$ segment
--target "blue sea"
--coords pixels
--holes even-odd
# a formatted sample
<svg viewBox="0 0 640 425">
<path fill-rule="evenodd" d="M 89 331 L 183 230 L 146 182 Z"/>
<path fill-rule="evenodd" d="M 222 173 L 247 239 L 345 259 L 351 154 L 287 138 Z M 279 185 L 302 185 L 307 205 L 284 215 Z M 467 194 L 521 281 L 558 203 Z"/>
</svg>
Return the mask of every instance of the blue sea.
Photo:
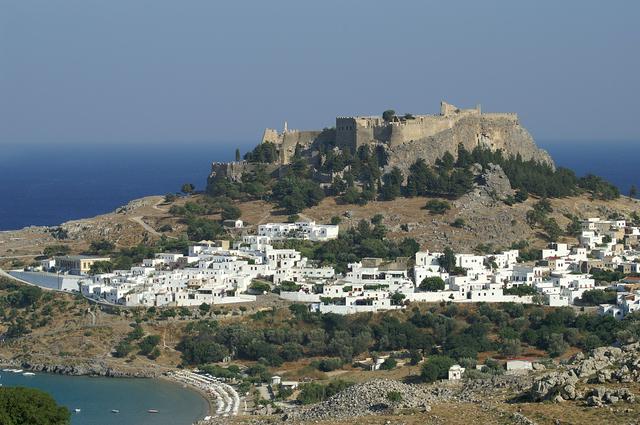
<svg viewBox="0 0 640 425">
<path fill-rule="evenodd" d="M 183 183 L 193 182 L 199 190 L 204 189 L 211 161 L 227 161 L 233 158 L 237 145 L 226 143 L 180 143 L 171 144 L 128 144 L 110 145 L 86 143 L 82 144 L 17 145 L 7 144 L 0 146 L 0 230 L 18 229 L 30 225 L 56 225 L 68 220 L 94 216 L 98 214 L 109 212 L 135 198 L 178 191 Z M 623 193 L 627 193 L 631 184 L 640 185 L 640 180 L 637 170 L 637 159 L 634 155 L 636 143 L 630 142 L 543 142 L 538 145 L 548 150 L 558 164 L 573 169 L 579 176 L 591 172 L 604 177 L 618 186 Z M 239 147 L 244 152 L 251 147 L 249 143 Z"/>
<path fill-rule="evenodd" d="M 201 143 L 180 143 L 172 144 L 123 144 L 115 145 L 93 144 L 0 144 L 0 230 L 18 229 L 30 225 L 56 225 L 68 220 L 89 217 L 109 212 L 133 199 L 145 196 L 178 192 L 183 183 L 194 183 L 197 190 L 204 190 L 212 161 L 228 161 L 234 157 L 236 146 L 231 144 Z"/>
<path fill-rule="evenodd" d="M 28 377 L 15 373 L 1 371 L 0 382 L 4 387 L 21 386 L 41 389 L 53 396 L 59 404 L 66 406 L 72 413 L 77 407 L 82 411 L 72 414 L 72 425 L 189 425 L 207 415 L 208 403 L 201 395 L 189 389 L 167 381 L 151 379 L 123 378 L 82 377 L 44 374 Z M 148 409 L 156 409 L 158 413 L 148 413 Z M 118 414 L 112 413 L 112 409 L 120 410 Z"/>
</svg>

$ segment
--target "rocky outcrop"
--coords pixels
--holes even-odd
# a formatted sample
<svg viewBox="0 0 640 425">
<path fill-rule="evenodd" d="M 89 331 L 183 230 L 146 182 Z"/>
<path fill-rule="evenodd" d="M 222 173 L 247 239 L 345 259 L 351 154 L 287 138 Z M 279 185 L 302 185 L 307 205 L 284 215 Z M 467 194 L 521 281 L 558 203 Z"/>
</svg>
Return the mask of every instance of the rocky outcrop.
<svg viewBox="0 0 640 425">
<path fill-rule="evenodd" d="M 634 397 L 628 389 L 623 389 L 610 390 L 602 388 L 593 388 L 589 390 L 580 389 L 584 384 L 593 383 L 599 384 L 640 382 L 640 345 L 636 343 L 621 347 L 600 347 L 592 350 L 588 356 L 579 353 L 572 357 L 568 363 L 559 370 L 545 374 L 537 379 L 525 395 L 529 399 L 533 401 L 543 401 L 548 400 L 559 402 L 570 400 L 584 400 L 587 405 L 596 406 L 615 403 L 619 401 L 633 401 Z"/>
<path fill-rule="evenodd" d="M 459 144 L 463 145 L 467 150 L 471 151 L 477 146 L 483 146 L 493 150 L 502 150 L 505 156 L 515 156 L 519 155 L 525 160 L 533 160 L 555 166 L 552 158 L 546 151 L 538 147 L 529 133 L 517 120 L 502 118 L 488 118 L 483 115 L 465 117 L 457 121 L 452 127 L 427 138 L 414 140 L 389 148 L 389 167 L 398 166 L 406 176 L 409 167 L 418 158 L 422 158 L 429 164 L 433 164 L 448 151 L 456 158 Z"/>
<path fill-rule="evenodd" d="M 503 200 L 509 196 L 513 196 L 515 192 L 511 186 L 509 179 L 500 165 L 490 163 L 483 169 L 480 164 L 476 164 L 471 168 L 476 172 L 478 182 L 475 186 L 474 190 L 470 192 L 471 195 L 486 196 L 496 200 Z"/>
<path fill-rule="evenodd" d="M 7 363 L 14 367 L 18 366 L 24 369 L 36 372 L 52 373 L 57 374 L 80 376 L 128 377 L 133 377 L 148 378 L 159 377 L 162 373 L 161 369 L 145 368 L 125 368 L 115 367 L 102 361 L 91 361 L 72 363 L 43 363 L 25 360 L 23 361 L 15 360 Z"/>
<path fill-rule="evenodd" d="M 404 384 L 397 381 L 382 379 L 378 379 L 363 383 L 357 384 L 308 409 L 293 413 L 286 419 L 308 421 L 330 419 L 342 419 L 352 417 L 363 416 L 406 408 L 418 409 L 429 412 L 430 408 L 428 404 L 434 397 L 428 389 L 422 386 Z M 392 393 L 398 393 L 397 399 L 393 399 L 388 395 Z"/>
</svg>

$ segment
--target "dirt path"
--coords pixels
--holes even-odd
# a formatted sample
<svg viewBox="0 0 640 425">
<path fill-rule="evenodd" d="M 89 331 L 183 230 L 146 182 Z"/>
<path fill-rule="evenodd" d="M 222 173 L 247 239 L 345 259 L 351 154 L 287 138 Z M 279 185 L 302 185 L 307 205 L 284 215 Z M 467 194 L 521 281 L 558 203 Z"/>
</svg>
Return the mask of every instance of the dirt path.
<svg viewBox="0 0 640 425">
<path fill-rule="evenodd" d="M 147 231 L 153 235 L 162 238 L 163 234 L 157 231 L 143 220 L 144 216 L 134 216 L 127 219 L 138 224 L 144 228 Z M 158 206 L 164 202 L 163 198 L 154 203 L 151 207 L 156 210 L 167 214 L 167 210 L 161 208 Z M 167 235 L 163 235 L 168 238 L 173 239 L 177 239 L 176 237 Z"/>
</svg>

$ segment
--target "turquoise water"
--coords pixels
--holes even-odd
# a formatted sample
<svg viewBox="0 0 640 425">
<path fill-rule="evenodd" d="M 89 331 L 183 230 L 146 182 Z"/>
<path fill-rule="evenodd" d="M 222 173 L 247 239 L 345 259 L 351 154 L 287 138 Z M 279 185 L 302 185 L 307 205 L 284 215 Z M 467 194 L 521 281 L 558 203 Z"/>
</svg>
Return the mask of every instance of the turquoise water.
<svg viewBox="0 0 640 425">
<path fill-rule="evenodd" d="M 207 401 L 197 393 L 180 385 L 162 380 L 150 379 L 122 378 L 83 377 L 44 374 L 37 374 L 31 377 L 26 377 L 21 374 L 0 371 L 0 382 L 4 386 L 23 386 L 41 389 L 52 395 L 58 403 L 67 406 L 72 412 L 72 425 L 188 425 L 207 415 Z M 155 409 L 160 412 L 154 414 L 148 413 L 147 409 Z M 81 413 L 73 413 L 75 408 L 81 408 Z M 113 414 L 111 409 L 117 409 L 121 413 Z"/>
</svg>

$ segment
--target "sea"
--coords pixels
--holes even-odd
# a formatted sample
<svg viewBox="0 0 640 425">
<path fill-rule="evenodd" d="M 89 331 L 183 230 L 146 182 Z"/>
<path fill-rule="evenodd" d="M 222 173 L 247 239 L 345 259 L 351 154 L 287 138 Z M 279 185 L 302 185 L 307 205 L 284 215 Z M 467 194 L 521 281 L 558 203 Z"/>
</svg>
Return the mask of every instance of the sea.
<svg viewBox="0 0 640 425">
<path fill-rule="evenodd" d="M 133 199 L 149 195 L 161 195 L 171 192 L 179 192 L 183 183 L 193 183 L 197 190 L 204 190 L 212 161 L 228 161 L 234 158 L 236 147 L 243 148 L 234 144 L 181 142 L 148 144 L 140 143 L 106 145 L 89 143 L 81 144 L 52 143 L 46 144 L 15 144 L 0 142 L 0 230 L 13 230 L 32 225 L 57 225 L 68 220 L 90 217 L 112 211 Z"/>
<path fill-rule="evenodd" d="M 109 212 L 135 198 L 179 191 L 183 183 L 192 182 L 198 190 L 204 190 L 211 162 L 232 160 L 237 146 L 244 152 L 251 148 L 251 142 L 240 145 L 220 142 L 200 143 L 183 142 L 150 144 L 140 143 L 104 145 L 87 142 L 83 144 L 52 143 L 48 144 L 18 144 L 4 143 L 0 145 L 0 230 L 10 230 L 32 225 L 56 225 L 68 220 L 89 217 Z M 589 173 L 600 175 L 618 186 L 623 194 L 627 194 L 632 183 L 640 188 L 640 175 L 638 171 L 638 160 L 633 154 L 638 144 L 633 142 L 596 142 L 538 141 L 540 146 L 548 150 L 558 165 L 573 169 L 580 176 Z"/>
<path fill-rule="evenodd" d="M 199 394 L 192 390 L 164 380 L 135 378 L 116 378 L 69 376 L 38 373 L 34 376 L 24 376 L 19 373 L 0 371 L 0 383 L 4 387 L 22 386 L 41 389 L 52 395 L 59 405 L 65 405 L 71 412 L 71 425 L 190 425 L 208 414 L 208 402 Z M 148 413 L 149 409 L 159 410 L 157 413 Z M 120 413 L 112 413 L 115 408 Z M 81 412 L 75 413 L 76 407 Z"/>
</svg>

